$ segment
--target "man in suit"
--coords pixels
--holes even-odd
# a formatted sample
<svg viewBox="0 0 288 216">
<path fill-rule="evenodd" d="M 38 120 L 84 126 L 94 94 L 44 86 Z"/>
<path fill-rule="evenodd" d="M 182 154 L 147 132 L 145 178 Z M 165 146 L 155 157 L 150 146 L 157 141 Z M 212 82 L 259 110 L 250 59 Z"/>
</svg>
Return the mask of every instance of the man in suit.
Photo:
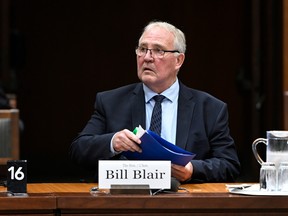
<svg viewBox="0 0 288 216">
<path fill-rule="evenodd" d="M 186 166 L 172 165 L 170 174 L 181 182 L 234 182 L 239 175 L 240 166 L 233 138 L 230 136 L 227 105 L 218 99 L 204 92 L 186 87 L 178 78 L 177 75 L 185 59 L 186 41 L 183 32 L 167 22 L 156 21 L 148 24 L 144 29 L 136 49 L 137 67 L 137 73 L 141 82 L 132 84 L 108 91 L 97 93 L 93 115 L 84 128 L 73 141 L 70 147 L 70 154 L 72 159 L 80 164 L 96 169 L 98 160 L 103 159 L 125 159 L 121 152 L 128 151 L 136 151 L 141 152 L 141 140 L 132 132 L 135 127 L 140 125 L 144 128 L 149 129 L 153 108 L 155 104 L 153 96 L 161 94 L 165 96 L 162 105 L 162 120 L 161 137 L 176 145 L 197 155 Z"/>
</svg>

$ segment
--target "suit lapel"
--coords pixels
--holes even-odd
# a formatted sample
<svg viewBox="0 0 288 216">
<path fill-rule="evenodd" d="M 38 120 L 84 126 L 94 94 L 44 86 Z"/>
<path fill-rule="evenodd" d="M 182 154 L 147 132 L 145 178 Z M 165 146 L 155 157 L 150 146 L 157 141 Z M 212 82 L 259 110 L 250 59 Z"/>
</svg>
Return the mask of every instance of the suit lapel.
<svg viewBox="0 0 288 216">
<path fill-rule="evenodd" d="M 145 105 L 144 92 L 142 86 L 142 84 L 138 84 L 135 88 L 133 92 L 131 100 L 132 112 L 132 127 L 134 127 L 134 128 L 140 125 L 145 129 L 146 127 L 146 114 Z"/>
<path fill-rule="evenodd" d="M 190 129 L 192 121 L 192 117 L 194 109 L 195 104 L 192 100 L 193 97 L 191 92 L 189 91 L 187 87 L 180 83 L 179 97 L 178 100 L 178 115 L 177 119 L 176 140 L 176 145 L 184 149 L 186 147 Z"/>
<path fill-rule="evenodd" d="M 177 119 L 176 140 L 176 145 L 184 149 L 186 147 L 189 134 L 189 130 L 191 127 L 193 113 L 195 104 L 192 100 L 193 96 L 191 92 L 186 86 L 179 82 L 180 86 L 178 102 L 178 115 Z M 135 88 L 132 94 L 131 100 L 132 114 L 132 127 L 136 128 L 134 127 L 141 125 L 145 130 L 146 126 L 146 115 L 144 93 L 141 82 Z"/>
</svg>

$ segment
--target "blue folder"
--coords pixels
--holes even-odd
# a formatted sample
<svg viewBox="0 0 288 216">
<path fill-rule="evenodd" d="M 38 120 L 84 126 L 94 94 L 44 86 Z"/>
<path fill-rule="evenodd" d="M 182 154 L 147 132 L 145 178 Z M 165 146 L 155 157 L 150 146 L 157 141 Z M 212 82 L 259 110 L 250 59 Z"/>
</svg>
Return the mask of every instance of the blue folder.
<svg viewBox="0 0 288 216">
<path fill-rule="evenodd" d="M 140 146 L 142 149 L 142 153 L 129 151 L 121 153 L 128 159 L 131 160 L 170 160 L 172 164 L 175 164 L 185 166 L 188 162 L 194 158 L 196 154 L 187 151 L 167 141 L 156 134 L 152 131 L 148 130 L 140 137 L 141 142 Z"/>
</svg>

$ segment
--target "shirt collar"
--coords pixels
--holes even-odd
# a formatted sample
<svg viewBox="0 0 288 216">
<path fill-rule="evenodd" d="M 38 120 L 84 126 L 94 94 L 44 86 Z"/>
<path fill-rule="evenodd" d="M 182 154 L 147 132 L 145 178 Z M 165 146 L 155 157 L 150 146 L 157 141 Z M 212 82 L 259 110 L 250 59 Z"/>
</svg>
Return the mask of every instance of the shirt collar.
<svg viewBox="0 0 288 216">
<path fill-rule="evenodd" d="M 163 95 L 169 100 L 173 102 L 173 101 L 177 100 L 178 95 L 179 91 L 179 82 L 177 77 L 176 80 L 168 89 L 167 89 L 163 92 L 160 94 Z M 145 102 L 148 103 L 157 93 L 154 92 L 150 89 L 143 83 L 143 88 L 145 96 Z"/>
</svg>

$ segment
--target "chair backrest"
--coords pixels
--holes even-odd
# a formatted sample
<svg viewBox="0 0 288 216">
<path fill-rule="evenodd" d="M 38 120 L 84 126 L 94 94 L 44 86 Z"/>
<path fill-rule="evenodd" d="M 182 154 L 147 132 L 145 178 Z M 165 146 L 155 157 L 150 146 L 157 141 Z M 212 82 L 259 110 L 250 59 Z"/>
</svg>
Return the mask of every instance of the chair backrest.
<svg viewBox="0 0 288 216">
<path fill-rule="evenodd" d="M 6 165 L 8 159 L 9 160 L 15 160 L 19 159 L 19 110 L 17 109 L 7 109 L 1 110 L 0 108 L 0 165 Z"/>
</svg>

